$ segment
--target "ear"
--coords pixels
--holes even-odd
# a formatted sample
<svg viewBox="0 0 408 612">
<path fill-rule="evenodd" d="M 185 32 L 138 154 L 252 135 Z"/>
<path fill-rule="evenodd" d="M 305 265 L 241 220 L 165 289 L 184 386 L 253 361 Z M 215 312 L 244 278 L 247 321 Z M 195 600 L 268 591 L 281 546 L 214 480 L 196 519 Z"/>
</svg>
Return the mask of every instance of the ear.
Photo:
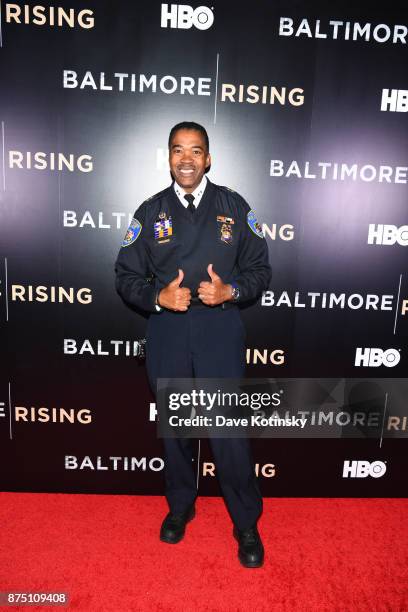
<svg viewBox="0 0 408 612">
<path fill-rule="evenodd" d="M 211 156 L 208 152 L 206 159 L 206 168 L 208 168 L 211 164 Z"/>
</svg>

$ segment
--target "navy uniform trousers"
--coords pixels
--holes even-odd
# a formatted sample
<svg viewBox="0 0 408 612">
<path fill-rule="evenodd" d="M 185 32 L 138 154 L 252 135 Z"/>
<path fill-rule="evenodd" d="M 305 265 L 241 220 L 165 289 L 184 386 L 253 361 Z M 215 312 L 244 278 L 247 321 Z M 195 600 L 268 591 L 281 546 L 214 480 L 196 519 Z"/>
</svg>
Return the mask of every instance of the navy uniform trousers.
<svg viewBox="0 0 408 612">
<path fill-rule="evenodd" d="M 245 330 L 237 307 L 233 305 L 224 308 L 192 304 L 187 312 L 173 312 L 165 310 L 161 313 L 150 316 L 147 329 L 146 362 L 150 385 L 155 391 L 157 378 L 240 378 L 244 376 L 245 364 Z M 255 525 L 262 511 L 262 498 L 255 474 L 250 442 L 247 438 L 224 439 L 209 438 L 218 479 L 224 499 L 233 522 L 239 530 L 246 529 Z M 197 488 L 193 468 L 193 447 L 191 439 L 164 438 L 165 462 L 165 492 L 171 513 L 184 513 L 194 502 L 197 496 Z"/>
</svg>

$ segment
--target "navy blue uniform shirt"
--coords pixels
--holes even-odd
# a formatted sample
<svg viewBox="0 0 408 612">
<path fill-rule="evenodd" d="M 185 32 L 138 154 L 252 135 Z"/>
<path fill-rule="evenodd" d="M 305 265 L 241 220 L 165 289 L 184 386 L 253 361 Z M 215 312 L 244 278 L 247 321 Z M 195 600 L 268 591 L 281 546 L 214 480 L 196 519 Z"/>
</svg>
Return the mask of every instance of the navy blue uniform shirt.
<svg viewBox="0 0 408 612">
<path fill-rule="evenodd" d="M 259 224 L 246 201 L 237 193 L 227 188 L 213 184 L 208 179 L 205 191 L 195 213 L 191 214 L 180 202 L 172 185 L 141 204 L 136 212 L 122 244 L 116 263 L 116 288 L 125 301 L 146 311 L 155 312 L 155 303 L 157 292 L 178 276 L 178 268 L 184 271 L 182 286 L 190 288 L 193 297 L 197 295 L 197 290 L 201 281 L 211 281 L 207 269 L 208 264 L 213 263 L 213 269 L 226 284 L 230 283 L 236 285 L 240 292 L 239 303 L 258 297 L 268 286 L 271 274 L 268 258 L 268 249 Z"/>
</svg>

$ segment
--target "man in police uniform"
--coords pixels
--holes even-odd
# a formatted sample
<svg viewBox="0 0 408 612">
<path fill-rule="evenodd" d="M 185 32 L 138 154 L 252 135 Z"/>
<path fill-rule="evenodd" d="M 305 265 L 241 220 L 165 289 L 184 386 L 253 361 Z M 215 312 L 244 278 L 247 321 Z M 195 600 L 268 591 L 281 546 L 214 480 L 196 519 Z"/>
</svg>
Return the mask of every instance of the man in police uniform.
<svg viewBox="0 0 408 612">
<path fill-rule="evenodd" d="M 145 201 L 137 210 L 125 237 L 116 264 L 116 288 L 125 301 L 151 313 L 147 326 L 146 364 L 150 384 L 155 391 L 157 378 L 241 378 L 245 369 L 245 332 L 237 304 L 256 298 L 268 287 L 270 276 L 267 247 L 260 227 L 253 212 L 241 196 L 230 189 L 212 184 L 205 175 L 211 164 L 207 131 L 194 122 L 182 122 L 171 129 L 169 140 L 169 164 L 174 181 L 171 186 Z M 259 567 L 263 564 L 264 550 L 256 525 L 262 510 L 262 498 L 257 483 L 248 438 L 227 439 L 211 438 L 210 443 L 223 496 L 234 525 L 233 533 L 239 544 L 238 555 L 244 567 Z M 194 518 L 197 489 L 193 470 L 191 439 L 163 439 L 165 450 L 165 491 L 170 510 L 161 527 L 160 540 L 169 543 L 177 543 L 183 538 L 187 522 Z"/>
</svg>

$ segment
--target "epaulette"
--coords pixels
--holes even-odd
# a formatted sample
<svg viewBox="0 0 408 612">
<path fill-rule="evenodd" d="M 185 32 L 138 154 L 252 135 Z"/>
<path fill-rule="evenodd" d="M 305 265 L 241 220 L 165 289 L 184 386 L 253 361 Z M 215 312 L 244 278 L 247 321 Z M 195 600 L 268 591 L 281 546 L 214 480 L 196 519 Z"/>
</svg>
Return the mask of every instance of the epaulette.
<svg viewBox="0 0 408 612">
<path fill-rule="evenodd" d="M 245 201 L 244 199 L 239 193 L 227 186 L 218 186 L 222 191 L 226 192 L 234 197 L 234 201 L 235 200 L 239 202 Z"/>
<path fill-rule="evenodd" d="M 236 194 L 237 192 L 229 187 L 227 186 L 219 186 L 222 188 L 228 190 L 228 191 L 233 193 Z"/>
<path fill-rule="evenodd" d="M 151 196 L 145 200 L 144 201 L 143 203 L 150 203 L 155 200 L 162 196 L 163 193 L 168 190 L 168 187 L 161 191 Z"/>
</svg>

